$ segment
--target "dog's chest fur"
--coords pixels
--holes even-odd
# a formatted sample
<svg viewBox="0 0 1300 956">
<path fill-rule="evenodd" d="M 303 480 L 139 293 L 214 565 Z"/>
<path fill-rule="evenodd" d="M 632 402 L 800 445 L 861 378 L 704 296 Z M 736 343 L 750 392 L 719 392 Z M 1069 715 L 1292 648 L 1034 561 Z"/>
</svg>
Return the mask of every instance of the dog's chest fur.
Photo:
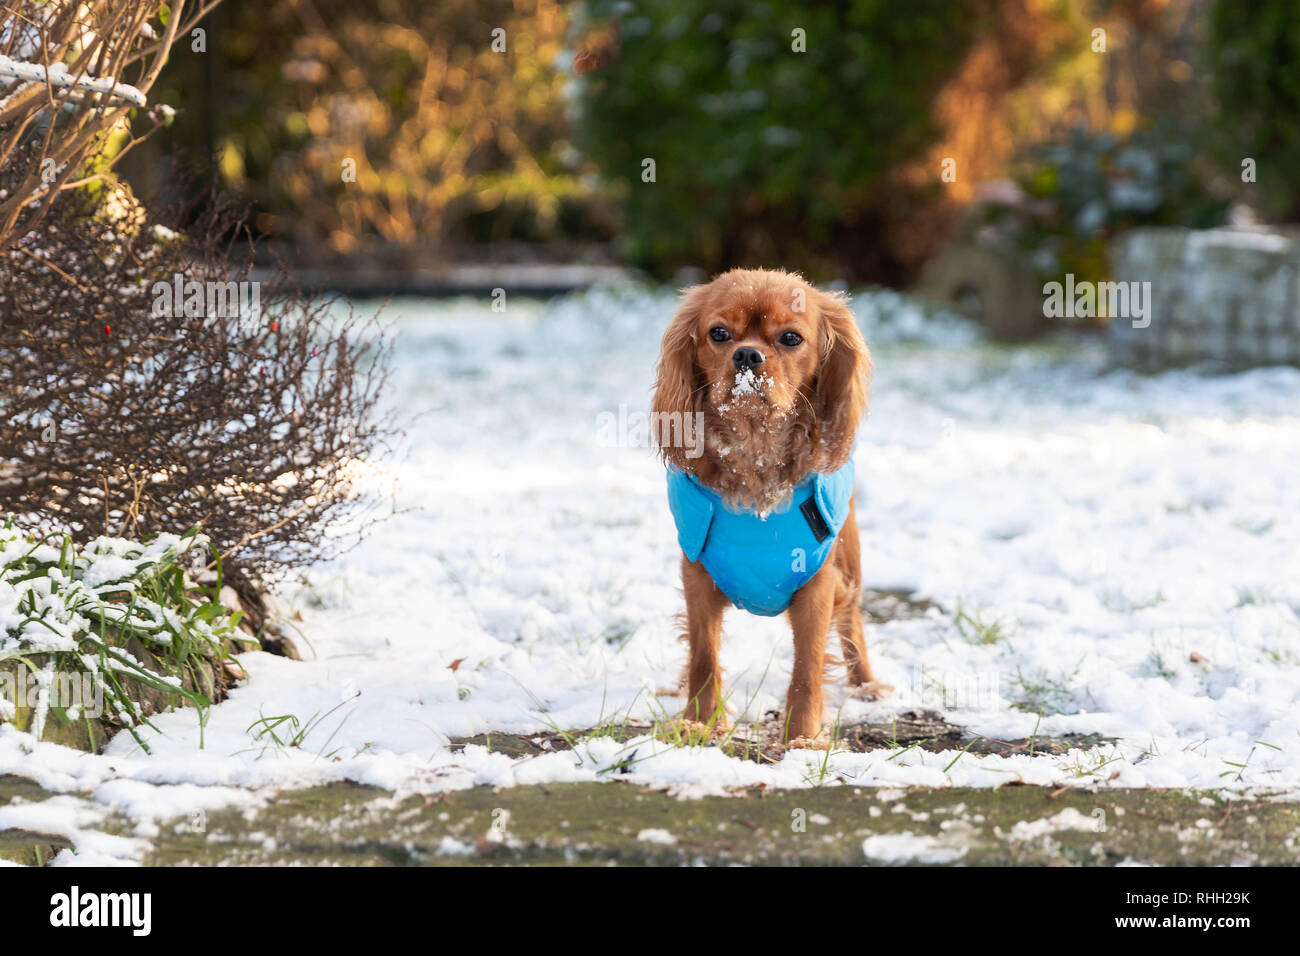
<svg viewBox="0 0 1300 956">
<path fill-rule="evenodd" d="M 815 424 L 803 416 L 772 414 L 768 409 L 759 414 L 737 414 L 734 409 L 729 415 L 706 412 L 704 452 L 695 468 L 698 479 L 717 492 L 733 507 L 749 509 L 765 515 L 789 497 L 792 488 L 817 466 Z"/>
</svg>

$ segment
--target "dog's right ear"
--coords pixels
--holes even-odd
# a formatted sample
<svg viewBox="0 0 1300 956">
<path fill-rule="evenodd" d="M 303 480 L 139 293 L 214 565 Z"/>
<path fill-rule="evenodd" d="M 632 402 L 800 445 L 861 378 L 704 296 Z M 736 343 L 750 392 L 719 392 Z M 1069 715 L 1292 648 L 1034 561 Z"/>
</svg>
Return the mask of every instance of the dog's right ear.
<svg viewBox="0 0 1300 956">
<path fill-rule="evenodd" d="M 702 412 L 704 399 L 701 377 L 696 361 L 698 326 L 707 287 L 702 285 L 685 289 L 679 307 L 664 334 L 652 407 L 656 427 L 652 429 L 664 460 L 684 471 L 690 471 L 690 455 L 686 436 L 694 436 L 695 413 Z"/>
</svg>

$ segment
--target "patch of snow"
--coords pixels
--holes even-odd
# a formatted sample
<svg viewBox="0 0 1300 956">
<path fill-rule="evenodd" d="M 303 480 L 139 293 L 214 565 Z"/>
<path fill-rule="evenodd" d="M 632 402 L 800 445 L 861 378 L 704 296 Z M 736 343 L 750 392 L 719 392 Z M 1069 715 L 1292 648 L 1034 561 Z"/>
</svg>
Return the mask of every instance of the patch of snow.
<svg viewBox="0 0 1300 956">
<path fill-rule="evenodd" d="M 928 835 L 913 835 L 910 830 L 902 833 L 874 835 L 865 839 L 862 845 L 864 856 L 871 862 L 889 864 L 902 864 L 914 862 L 925 864 L 944 864 L 956 862 L 964 856 L 968 848 L 947 845 L 939 839 Z"/>
<path fill-rule="evenodd" d="M 1098 832 L 1098 821 L 1083 814 L 1074 808 L 1067 808 L 1052 816 L 1032 821 L 1020 821 L 1013 826 L 1009 836 L 1012 841 L 1021 841 L 1035 839 L 1065 830 L 1082 830 Z"/>
</svg>

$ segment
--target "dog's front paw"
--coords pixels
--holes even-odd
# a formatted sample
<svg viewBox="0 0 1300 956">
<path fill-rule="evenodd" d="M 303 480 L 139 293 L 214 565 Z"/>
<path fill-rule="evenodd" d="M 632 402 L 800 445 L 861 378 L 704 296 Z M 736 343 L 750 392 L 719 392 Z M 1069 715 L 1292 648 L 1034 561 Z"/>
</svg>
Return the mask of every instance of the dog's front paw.
<svg viewBox="0 0 1300 956">
<path fill-rule="evenodd" d="M 804 735 L 785 741 L 769 739 L 767 743 L 766 749 L 775 754 L 779 755 L 791 750 L 799 749 L 826 750 L 832 745 L 830 735 L 823 729 L 814 736 Z"/>
<path fill-rule="evenodd" d="M 893 686 L 874 681 L 870 681 L 856 686 L 851 689 L 849 696 L 853 698 L 865 700 L 878 700 L 894 692 L 895 688 Z"/>
<path fill-rule="evenodd" d="M 705 745 L 713 740 L 727 737 L 733 730 L 733 724 L 725 718 L 706 723 L 683 716 L 679 716 L 663 724 L 658 737 L 666 742 L 688 746 Z"/>
</svg>

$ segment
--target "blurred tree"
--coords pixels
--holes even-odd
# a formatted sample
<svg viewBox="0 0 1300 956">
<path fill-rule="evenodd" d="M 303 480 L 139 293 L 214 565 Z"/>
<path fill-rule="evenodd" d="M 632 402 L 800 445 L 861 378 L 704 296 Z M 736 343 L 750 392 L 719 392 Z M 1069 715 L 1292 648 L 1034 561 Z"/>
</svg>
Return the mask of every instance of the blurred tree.
<svg viewBox="0 0 1300 956">
<path fill-rule="evenodd" d="M 217 160 L 223 177 L 261 210 L 254 223 L 263 233 L 295 240 L 301 250 L 323 249 L 345 254 L 372 236 L 391 249 L 438 241 L 545 240 L 574 231 L 602 234 L 601 224 L 585 219 L 591 191 L 570 140 L 560 59 L 565 23 L 557 0 L 275 0 L 268 4 L 230 2 L 222 18 L 218 49 Z M 202 148 L 205 132 L 181 125 L 190 146 Z"/>
<path fill-rule="evenodd" d="M 725 0 L 704 7 L 684 0 L 591 0 L 576 27 L 597 38 L 580 52 L 601 64 L 581 79 L 580 145 L 621 190 L 629 255 L 660 270 L 688 264 L 713 270 L 729 264 L 779 264 L 802 267 L 817 275 L 838 273 L 898 281 L 915 264 L 894 259 L 885 232 L 941 191 L 938 167 L 920 183 L 895 175 L 900 166 L 920 159 L 941 131 L 930 108 L 937 93 L 958 70 L 974 39 L 999 22 L 989 3 L 916 0 L 904 12 L 884 0 L 820 3 Z M 647 160 L 654 160 L 654 182 L 642 178 Z"/>
<path fill-rule="evenodd" d="M 1292 221 L 1300 219 L 1300 182 L 1295 173 L 1300 164 L 1300 21 L 1300 13 L 1294 0 L 1253 0 L 1249 4 L 1228 0 L 1218 0 L 1208 14 L 1207 60 L 1214 74 L 1214 89 L 1218 99 L 1217 126 L 1217 153 L 1238 180 L 1243 159 L 1255 159 L 1256 183 L 1239 192 L 1247 195 L 1251 204 L 1270 215 Z"/>
</svg>

